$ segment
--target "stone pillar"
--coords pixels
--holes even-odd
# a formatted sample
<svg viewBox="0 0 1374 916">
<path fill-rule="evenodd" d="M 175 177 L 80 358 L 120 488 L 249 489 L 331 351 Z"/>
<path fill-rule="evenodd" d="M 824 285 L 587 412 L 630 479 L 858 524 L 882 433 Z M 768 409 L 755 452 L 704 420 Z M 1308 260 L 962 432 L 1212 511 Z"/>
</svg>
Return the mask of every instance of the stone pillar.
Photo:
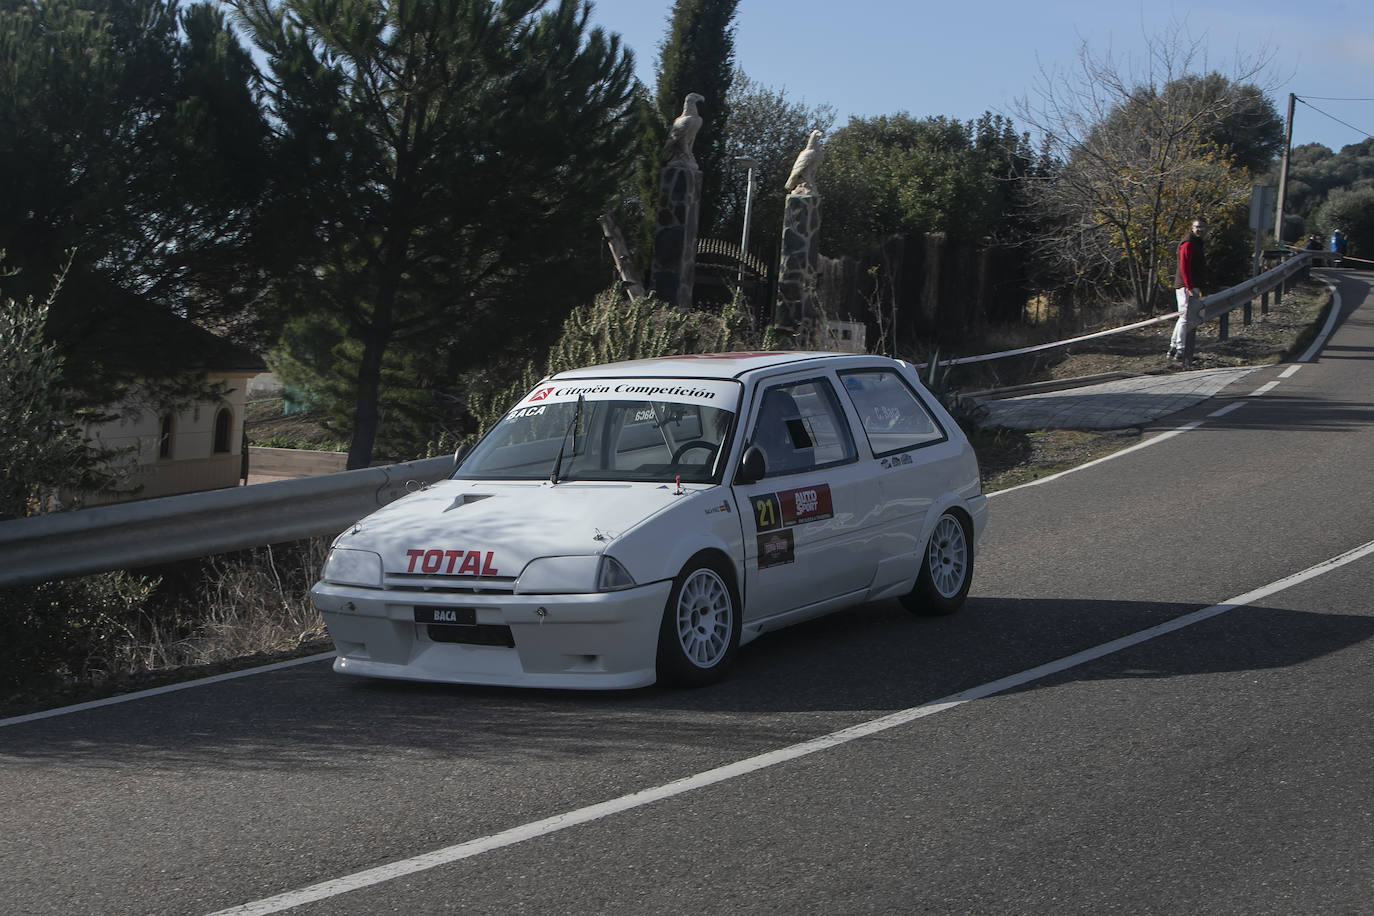
<svg viewBox="0 0 1374 916">
<path fill-rule="evenodd" d="M 818 238 L 821 221 L 821 196 L 805 187 L 799 187 L 788 195 L 785 204 L 774 325 L 778 330 L 792 333 L 804 347 L 815 345 L 820 339 L 820 314 L 815 294 L 816 280 L 819 259 Z"/>
<path fill-rule="evenodd" d="M 652 270 L 652 287 L 658 297 L 676 308 L 689 310 L 692 306 L 702 175 L 694 162 L 675 160 L 662 165 L 657 202 L 657 217 Z"/>
</svg>

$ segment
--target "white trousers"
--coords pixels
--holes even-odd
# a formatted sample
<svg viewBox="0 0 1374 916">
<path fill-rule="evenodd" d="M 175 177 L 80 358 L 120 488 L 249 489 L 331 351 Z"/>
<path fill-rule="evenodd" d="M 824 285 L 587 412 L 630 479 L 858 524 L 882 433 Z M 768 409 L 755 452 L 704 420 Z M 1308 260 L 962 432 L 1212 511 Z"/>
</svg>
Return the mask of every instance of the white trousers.
<svg viewBox="0 0 1374 916">
<path fill-rule="evenodd" d="M 1179 314 L 1171 339 L 1170 349 L 1181 353 L 1184 347 L 1187 325 L 1189 291 L 1185 288 L 1179 288 L 1175 290 L 1178 304 Z"/>
</svg>

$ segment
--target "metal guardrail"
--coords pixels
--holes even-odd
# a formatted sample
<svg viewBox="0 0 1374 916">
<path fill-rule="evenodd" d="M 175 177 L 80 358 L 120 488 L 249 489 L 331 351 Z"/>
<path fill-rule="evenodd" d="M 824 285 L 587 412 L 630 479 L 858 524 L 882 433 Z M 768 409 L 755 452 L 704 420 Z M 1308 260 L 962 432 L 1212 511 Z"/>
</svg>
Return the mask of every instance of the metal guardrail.
<svg viewBox="0 0 1374 916">
<path fill-rule="evenodd" d="M 335 535 L 358 519 L 419 485 L 445 478 L 453 467 L 452 457 L 438 457 L 393 465 L 153 499 L 23 519 L 0 521 L 0 587 L 193 558 L 300 538 Z"/>
<path fill-rule="evenodd" d="M 1322 256 L 1324 252 L 1305 250 L 1292 250 L 1289 258 L 1270 270 L 1227 290 L 1203 298 L 1198 314 L 1198 322 L 1214 320 L 1278 288 L 1294 275 L 1312 266 L 1313 262 Z"/>
<path fill-rule="evenodd" d="M 1197 322 L 1214 320 L 1228 315 L 1230 311 L 1246 305 L 1279 287 L 1295 274 L 1308 267 L 1326 253 L 1318 251 L 1290 249 L 1288 259 L 1266 272 L 1227 290 L 1203 298 L 1198 309 Z M 969 364 L 1024 355 L 1071 345 L 1093 339 L 1126 332 L 1161 323 L 1177 321 L 1177 311 L 1135 323 L 1062 340 L 994 353 L 938 361 L 937 365 L 944 367 Z M 917 368 L 925 368 L 927 364 L 919 364 Z"/>
</svg>

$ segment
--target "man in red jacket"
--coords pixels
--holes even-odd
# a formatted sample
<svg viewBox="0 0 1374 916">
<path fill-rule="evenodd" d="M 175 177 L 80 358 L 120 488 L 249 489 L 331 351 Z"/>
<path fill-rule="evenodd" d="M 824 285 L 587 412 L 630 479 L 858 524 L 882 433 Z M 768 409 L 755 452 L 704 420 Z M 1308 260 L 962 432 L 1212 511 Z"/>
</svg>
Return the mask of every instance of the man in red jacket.
<svg viewBox="0 0 1374 916">
<path fill-rule="evenodd" d="M 1168 354 L 1170 358 L 1182 358 L 1188 324 L 1188 305 L 1190 298 L 1200 298 L 1202 294 L 1201 287 L 1205 274 L 1205 257 L 1203 237 L 1207 225 L 1203 219 L 1193 219 L 1189 234 L 1179 245 L 1175 286 L 1179 315 L 1172 337 Z"/>
</svg>

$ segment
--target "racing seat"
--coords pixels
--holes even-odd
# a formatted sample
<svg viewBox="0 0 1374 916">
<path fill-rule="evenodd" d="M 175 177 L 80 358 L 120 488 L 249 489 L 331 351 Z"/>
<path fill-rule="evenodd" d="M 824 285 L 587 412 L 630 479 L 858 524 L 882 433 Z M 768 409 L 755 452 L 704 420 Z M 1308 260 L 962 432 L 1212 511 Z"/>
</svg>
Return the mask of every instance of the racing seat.
<svg viewBox="0 0 1374 916">
<path fill-rule="evenodd" d="M 808 469 L 815 465 L 814 446 L 803 422 L 796 402 L 791 393 L 776 388 L 765 391 L 751 444 L 758 447 L 764 453 L 767 473 L 792 472 Z"/>
</svg>

